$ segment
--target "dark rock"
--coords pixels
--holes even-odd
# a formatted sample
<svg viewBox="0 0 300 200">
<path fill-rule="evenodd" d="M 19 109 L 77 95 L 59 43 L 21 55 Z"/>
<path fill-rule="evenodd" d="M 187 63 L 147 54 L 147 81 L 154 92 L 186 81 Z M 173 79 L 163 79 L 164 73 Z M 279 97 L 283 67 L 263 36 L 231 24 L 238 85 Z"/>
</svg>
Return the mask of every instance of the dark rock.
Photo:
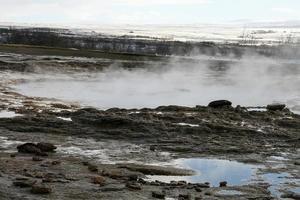
<svg viewBox="0 0 300 200">
<path fill-rule="evenodd" d="M 300 161 L 296 161 L 295 160 L 294 165 L 300 165 Z"/>
<path fill-rule="evenodd" d="M 227 106 L 231 106 L 232 104 L 233 103 L 227 100 L 218 100 L 216 101 L 210 102 L 208 106 L 208 107 L 215 108 L 221 108 Z"/>
<path fill-rule="evenodd" d="M 152 197 L 154 198 L 161 199 L 165 199 L 165 194 L 162 192 L 153 191 L 152 193 Z"/>
<path fill-rule="evenodd" d="M 269 104 L 271 105 L 267 105 L 267 110 L 272 111 L 281 111 L 287 106 L 284 104 Z"/>
<path fill-rule="evenodd" d="M 31 191 L 31 193 L 36 194 L 48 194 L 52 192 L 52 189 L 51 188 L 44 185 L 33 185 Z"/>
<path fill-rule="evenodd" d="M 134 182 L 132 183 L 130 182 L 126 184 L 126 187 L 133 190 L 141 190 L 142 188 L 140 183 Z"/>
<path fill-rule="evenodd" d="M 198 187 L 195 187 L 195 190 L 198 192 L 202 192 L 203 191 L 202 188 Z"/>
<path fill-rule="evenodd" d="M 53 152 L 57 147 L 50 143 L 39 143 L 36 145 L 41 151 L 46 152 Z"/>
<path fill-rule="evenodd" d="M 225 181 L 221 182 L 219 184 L 220 187 L 227 187 L 227 182 Z"/>
<path fill-rule="evenodd" d="M 36 144 L 30 143 L 24 143 L 26 144 L 19 145 L 17 148 L 19 152 L 24 153 L 37 154 L 41 154 L 42 152 L 37 146 Z"/>
</svg>

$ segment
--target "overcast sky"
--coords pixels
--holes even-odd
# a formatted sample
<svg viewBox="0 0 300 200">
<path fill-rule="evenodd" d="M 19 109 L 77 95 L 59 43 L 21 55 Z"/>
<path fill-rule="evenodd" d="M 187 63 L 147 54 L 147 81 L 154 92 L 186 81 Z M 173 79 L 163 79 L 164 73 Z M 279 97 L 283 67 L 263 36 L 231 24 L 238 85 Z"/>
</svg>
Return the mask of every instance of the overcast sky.
<svg viewBox="0 0 300 200">
<path fill-rule="evenodd" d="M 277 21 L 300 20 L 300 0 L 0 0 L 0 22 L 39 23 L 74 24 L 168 24 L 184 24 L 207 23 L 221 23 L 241 20 L 244 21 Z"/>
</svg>

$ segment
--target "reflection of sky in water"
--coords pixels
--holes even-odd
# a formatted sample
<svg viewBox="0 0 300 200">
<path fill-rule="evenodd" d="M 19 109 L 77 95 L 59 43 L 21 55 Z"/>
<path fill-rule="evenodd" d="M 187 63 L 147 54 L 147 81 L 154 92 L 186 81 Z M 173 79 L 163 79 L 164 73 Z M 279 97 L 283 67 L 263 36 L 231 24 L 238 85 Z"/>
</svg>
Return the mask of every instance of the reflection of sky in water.
<svg viewBox="0 0 300 200">
<path fill-rule="evenodd" d="M 253 165 L 245 164 L 233 161 L 222 160 L 210 159 L 180 159 L 175 161 L 175 166 L 191 169 L 197 172 L 197 175 L 193 176 L 178 177 L 166 176 L 152 176 L 151 179 L 154 180 L 158 180 L 166 182 L 169 182 L 173 180 L 184 180 L 188 182 L 195 183 L 199 183 L 208 182 L 217 187 L 221 181 L 227 181 L 229 185 L 239 185 L 245 183 L 250 180 L 255 173 L 257 167 Z"/>
<path fill-rule="evenodd" d="M 282 193 L 278 190 L 285 187 L 284 186 L 284 185 L 293 184 L 300 184 L 300 180 L 298 179 L 299 180 L 292 178 L 292 176 L 288 173 L 269 173 L 263 175 L 263 179 L 267 182 L 271 184 L 271 185 L 269 188 L 270 191 L 274 196 L 279 197 L 280 197 Z M 289 190 L 300 194 L 300 188 L 298 187 L 294 188 Z"/>
<path fill-rule="evenodd" d="M 224 196 L 233 195 L 243 195 L 243 193 L 239 191 L 235 190 L 220 190 L 222 191 L 218 191 L 217 194 L 218 195 L 226 195 Z"/>
</svg>

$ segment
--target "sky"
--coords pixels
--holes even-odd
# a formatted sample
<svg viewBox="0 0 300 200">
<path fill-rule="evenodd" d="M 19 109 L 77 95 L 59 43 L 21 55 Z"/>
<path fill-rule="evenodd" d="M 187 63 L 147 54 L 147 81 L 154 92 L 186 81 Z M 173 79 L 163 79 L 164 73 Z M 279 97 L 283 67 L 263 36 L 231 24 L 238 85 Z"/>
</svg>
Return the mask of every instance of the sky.
<svg viewBox="0 0 300 200">
<path fill-rule="evenodd" d="M 281 21 L 300 20 L 300 0 L 0 0 L 0 22 L 33 23 L 66 24 L 191 24 L 241 22 L 271 22 Z"/>
</svg>

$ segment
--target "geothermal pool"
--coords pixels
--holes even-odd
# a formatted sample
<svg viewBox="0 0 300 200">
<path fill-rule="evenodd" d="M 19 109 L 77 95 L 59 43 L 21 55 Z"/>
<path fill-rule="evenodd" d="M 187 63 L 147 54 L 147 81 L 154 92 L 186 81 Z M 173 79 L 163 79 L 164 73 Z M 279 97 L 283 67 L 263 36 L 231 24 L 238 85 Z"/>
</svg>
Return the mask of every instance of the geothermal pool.
<svg viewBox="0 0 300 200">
<path fill-rule="evenodd" d="M 253 106 L 265 106 L 266 104 L 278 102 L 287 104 L 289 108 L 296 112 L 300 112 L 300 67 L 296 64 L 284 64 L 275 60 L 264 58 L 258 59 L 254 57 L 241 59 L 237 62 L 222 63 L 196 62 L 190 63 L 173 61 L 168 64 L 153 66 L 153 68 L 126 69 L 115 67 L 111 67 L 102 71 L 90 73 L 28 73 L 19 75 L 24 81 L 20 84 L 13 86 L 16 91 L 29 96 L 55 98 L 71 102 L 75 102 L 85 106 L 91 106 L 103 109 L 114 107 L 127 108 L 132 108 L 155 107 L 163 105 L 184 105 L 188 106 L 203 105 L 207 105 L 210 101 L 218 99 L 227 99 L 232 101 L 234 105 Z"/>
</svg>

